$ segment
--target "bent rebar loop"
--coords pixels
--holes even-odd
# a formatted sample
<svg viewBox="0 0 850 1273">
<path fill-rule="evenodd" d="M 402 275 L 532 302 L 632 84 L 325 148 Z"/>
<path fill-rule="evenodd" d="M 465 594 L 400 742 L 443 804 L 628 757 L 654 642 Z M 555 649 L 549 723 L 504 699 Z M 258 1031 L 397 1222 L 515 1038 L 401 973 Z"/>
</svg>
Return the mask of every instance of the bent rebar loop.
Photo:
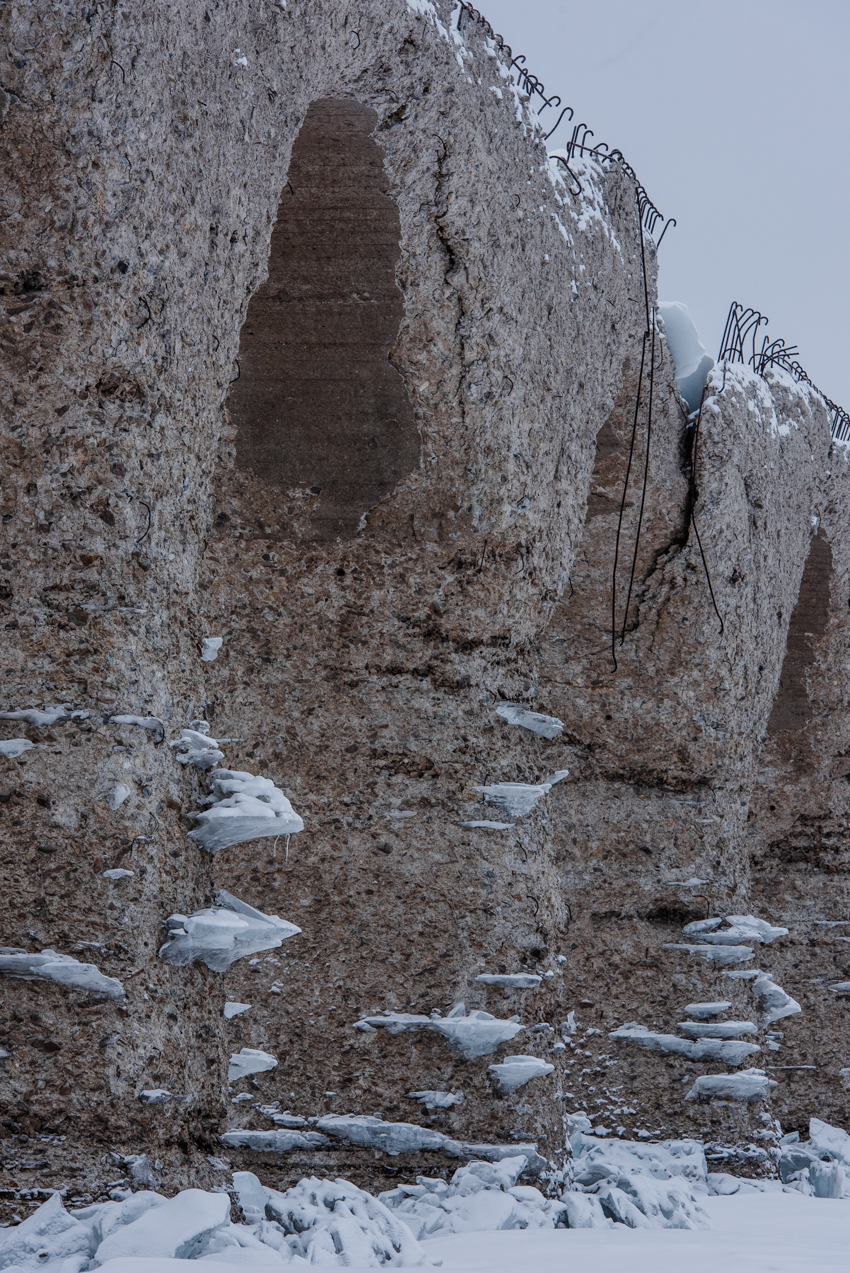
<svg viewBox="0 0 850 1273">
<path fill-rule="evenodd" d="M 756 347 L 756 337 L 761 325 L 768 325 L 768 318 L 752 308 L 745 309 L 739 302 L 733 302 L 728 313 L 717 362 L 725 361 L 749 365 L 762 379 L 771 367 L 778 367 L 789 373 L 797 383 L 806 384 L 821 398 L 832 415 L 830 435 L 833 439 L 844 442 L 850 440 L 850 415 L 822 391 L 813 381 L 797 359 L 800 350 L 795 346 L 788 346 L 781 337 L 770 341 L 767 334 L 763 336 L 761 346 Z M 750 345 L 749 358 L 745 347 L 748 341 Z"/>
<path fill-rule="evenodd" d="M 745 309 L 740 303 L 733 301 L 727 316 L 718 356 L 718 362 L 727 361 L 748 364 L 754 367 L 756 356 L 756 338 L 759 328 L 768 323 L 768 318 L 751 307 Z M 746 356 L 745 347 L 746 340 L 750 340 L 751 350 L 749 358 Z"/>
</svg>

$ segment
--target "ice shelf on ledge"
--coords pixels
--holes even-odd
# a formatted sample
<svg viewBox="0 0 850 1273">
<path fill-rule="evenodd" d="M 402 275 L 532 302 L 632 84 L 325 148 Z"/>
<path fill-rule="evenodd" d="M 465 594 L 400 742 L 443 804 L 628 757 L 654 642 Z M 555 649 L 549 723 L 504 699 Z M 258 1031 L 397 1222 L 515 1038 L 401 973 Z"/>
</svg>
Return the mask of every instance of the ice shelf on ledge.
<svg viewBox="0 0 850 1273">
<path fill-rule="evenodd" d="M 748 1057 L 761 1050 L 758 1045 L 735 1040 L 726 1040 L 719 1038 L 700 1038 L 696 1040 L 684 1039 L 674 1035 L 657 1033 L 635 1023 L 627 1023 L 609 1034 L 609 1038 L 620 1041 L 630 1042 L 645 1050 L 681 1055 L 693 1060 L 720 1060 L 732 1065 L 739 1065 Z"/>
<path fill-rule="evenodd" d="M 489 1071 L 497 1081 L 499 1091 L 506 1095 L 512 1093 L 535 1078 L 545 1076 L 552 1073 L 555 1067 L 535 1057 L 526 1055 L 506 1056 L 502 1062 L 489 1066 Z"/>
<path fill-rule="evenodd" d="M 213 854 L 227 847 L 257 839 L 293 834 L 303 830 L 303 820 L 294 811 L 289 801 L 270 779 L 253 775 L 247 772 L 216 769 L 211 771 L 212 793 L 205 802 L 212 804 L 212 808 L 190 814 L 200 825 L 188 834 L 206 850 Z"/>
<path fill-rule="evenodd" d="M 685 1010 L 690 1016 L 700 1020 L 708 1019 L 720 1015 L 729 1010 L 732 1006 L 731 1001 L 714 1001 L 716 1002 L 692 1003 L 686 1005 Z"/>
<path fill-rule="evenodd" d="M 551 777 L 536 785 L 520 783 L 506 782 L 484 786 L 475 786 L 474 789 L 484 795 L 486 803 L 498 808 L 509 817 L 519 818 L 529 814 L 541 798 L 548 794 L 554 785 L 561 781 L 569 775 L 569 770 L 558 770 Z"/>
<path fill-rule="evenodd" d="M 231 1055 L 228 1068 L 228 1081 L 232 1083 L 242 1078 L 276 1069 L 278 1063 L 277 1059 L 272 1055 L 257 1049 L 244 1048 L 238 1053 Z"/>
<path fill-rule="evenodd" d="M 789 929 L 775 926 L 752 915 L 731 915 L 724 918 L 718 917 L 695 921 L 684 926 L 683 930 L 684 936 L 695 938 L 701 943 L 732 946 L 748 942 L 767 944 L 771 943 L 779 937 L 789 935 Z M 728 928 L 719 927 L 725 922 L 729 924 Z"/>
<path fill-rule="evenodd" d="M 720 965 L 729 965 L 746 961 L 754 957 L 754 951 L 752 947 L 742 946 L 732 946 L 685 943 L 665 943 L 663 948 L 667 950 L 680 951 L 690 955 L 699 957 L 708 962 Z"/>
<path fill-rule="evenodd" d="M 81 963 L 72 957 L 47 949 L 39 953 L 30 953 L 22 949 L 1 947 L 0 952 L 0 974 L 28 980 L 43 980 L 78 989 L 113 1000 L 124 998 L 125 992 L 120 980 L 101 973 L 93 964 Z"/>
<path fill-rule="evenodd" d="M 526 973 L 516 974 L 483 974 L 476 976 L 475 982 L 500 987 L 506 989 L 535 989 L 539 987 L 542 981 L 542 976 Z"/>
<path fill-rule="evenodd" d="M 698 1077 L 684 1099 L 692 1101 L 716 1099 L 749 1103 L 754 1103 L 764 1099 L 772 1088 L 778 1086 L 777 1082 L 769 1078 L 763 1071 L 756 1069 L 747 1069 L 734 1074 L 706 1075 Z"/>
<path fill-rule="evenodd" d="M 166 730 L 166 723 L 159 718 L 151 716 L 143 716 L 128 714 L 120 714 L 108 717 L 110 723 L 125 725 L 134 725 L 157 734 L 157 741 L 163 741 Z"/>
<path fill-rule="evenodd" d="M 422 1031 L 434 1031 L 447 1038 L 453 1048 L 469 1058 L 479 1057 L 493 1052 L 501 1043 L 509 1041 L 524 1028 L 517 1019 L 501 1020 L 486 1012 L 479 1010 L 472 1011 L 467 1015 L 464 1003 L 459 1003 L 444 1017 L 391 1012 L 378 1016 L 365 1016 L 355 1023 L 355 1028 L 374 1030 L 382 1028 L 391 1034 Z"/>
<path fill-rule="evenodd" d="M 213 971 L 222 972 L 238 959 L 261 951 L 279 948 L 284 940 L 301 933 L 300 928 L 276 916 L 267 915 L 237 898 L 224 889 L 216 893 L 217 906 L 188 915 L 174 914 L 165 921 L 169 938 L 159 950 L 158 958 L 181 968 L 196 960 L 203 962 Z"/>
<path fill-rule="evenodd" d="M 503 703 L 496 707 L 496 713 L 510 724 L 518 726 L 550 740 L 556 738 L 563 732 L 564 724 L 560 719 L 532 711 L 520 704 L 512 703 Z"/>
</svg>

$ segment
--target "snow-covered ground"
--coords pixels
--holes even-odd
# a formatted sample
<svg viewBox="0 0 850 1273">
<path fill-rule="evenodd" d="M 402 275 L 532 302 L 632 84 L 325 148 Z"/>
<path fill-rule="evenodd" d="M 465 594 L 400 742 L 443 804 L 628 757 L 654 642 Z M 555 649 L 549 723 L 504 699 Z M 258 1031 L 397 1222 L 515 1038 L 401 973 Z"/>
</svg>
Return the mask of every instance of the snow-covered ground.
<svg viewBox="0 0 850 1273">
<path fill-rule="evenodd" d="M 780 1192 L 708 1198 L 703 1202 L 714 1227 L 710 1230 L 634 1230 L 618 1225 L 611 1229 L 524 1230 L 466 1233 L 431 1239 L 425 1246 L 426 1259 L 442 1260 L 442 1273 L 568 1273 L 572 1270 L 590 1270 L 594 1273 L 755 1273 L 848 1273 L 850 1266 L 850 1200 L 822 1199 Z M 198 1273 L 197 1261 L 120 1258 L 101 1265 L 104 1273 Z M 233 1273 L 234 1265 L 204 1259 L 206 1273 Z"/>
<path fill-rule="evenodd" d="M 617 1224 L 613 1229 L 521 1230 L 507 1232 L 462 1234 L 429 1240 L 426 1255 L 443 1259 L 442 1273 L 568 1273 L 584 1269 L 591 1273 L 774 1273 L 830 1273 L 850 1270 L 850 1200 L 822 1199 L 780 1192 L 705 1198 L 702 1203 L 714 1226 L 711 1230 L 633 1230 Z"/>
<path fill-rule="evenodd" d="M 629 1141 L 589 1134 L 586 1115 L 573 1115 L 565 1166 L 542 1175 L 546 1162 L 534 1151 L 469 1162 L 455 1170 L 450 1179 L 423 1176 L 374 1196 L 351 1182 L 308 1177 L 281 1193 L 250 1172 L 234 1171 L 230 1188 L 184 1190 L 170 1198 L 146 1187 L 155 1182 L 149 1161 L 142 1155 L 123 1160 L 139 1188 L 113 1187 L 109 1200 L 67 1212 L 58 1190 L 29 1217 L 0 1235 L 0 1271 L 20 1273 L 42 1268 L 50 1273 L 178 1273 L 185 1265 L 208 1267 L 208 1273 L 318 1267 L 355 1269 L 441 1267 L 445 1273 L 543 1273 L 588 1267 L 593 1273 L 766 1272 L 850 1269 L 850 1135 L 842 1129 L 811 1118 L 807 1142 L 795 1132 L 781 1137 L 774 1125 L 772 1156 L 778 1170 L 774 1177 L 749 1180 L 709 1170 L 703 1144 L 697 1140 Z M 349 1115 L 360 1131 L 347 1141 L 356 1144 L 376 1125 L 391 1137 L 412 1127 Z M 547 1192 L 518 1180 L 523 1176 L 537 1180 Z M 271 1135 L 300 1137 L 299 1130 L 277 1131 Z M 316 1124 L 333 1135 L 330 1118 Z"/>
</svg>

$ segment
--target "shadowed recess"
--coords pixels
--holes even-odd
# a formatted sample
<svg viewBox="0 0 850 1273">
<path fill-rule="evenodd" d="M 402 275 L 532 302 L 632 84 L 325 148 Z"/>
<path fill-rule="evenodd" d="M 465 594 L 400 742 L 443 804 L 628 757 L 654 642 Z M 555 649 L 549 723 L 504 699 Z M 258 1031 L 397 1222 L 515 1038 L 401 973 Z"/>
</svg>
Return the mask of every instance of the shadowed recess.
<svg viewBox="0 0 850 1273">
<path fill-rule="evenodd" d="M 353 537 L 364 515 L 419 463 L 419 437 L 402 377 L 389 362 L 403 315 L 403 299 L 394 274 L 400 251 L 400 223 L 397 205 L 388 195 L 383 152 L 371 135 L 378 119 L 375 110 L 352 100 L 323 100 L 312 103 L 294 144 L 289 172 L 271 239 L 268 280 L 253 295 L 240 339 L 240 374 L 228 397 L 228 409 L 237 429 L 237 464 L 280 490 L 282 513 L 296 516 L 304 537 L 317 540 Z"/>
<path fill-rule="evenodd" d="M 802 578 L 798 599 L 790 620 L 780 682 L 768 725 L 768 736 L 784 731 L 802 729 L 807 725 L 811 714 L 806 675 L 815 658 L 817 643 L 825 631 L 829 612 L 830 584 L 833 570 L 832 551 L 824 532 L 820 530 L 812 539 Z"/>
</svg>

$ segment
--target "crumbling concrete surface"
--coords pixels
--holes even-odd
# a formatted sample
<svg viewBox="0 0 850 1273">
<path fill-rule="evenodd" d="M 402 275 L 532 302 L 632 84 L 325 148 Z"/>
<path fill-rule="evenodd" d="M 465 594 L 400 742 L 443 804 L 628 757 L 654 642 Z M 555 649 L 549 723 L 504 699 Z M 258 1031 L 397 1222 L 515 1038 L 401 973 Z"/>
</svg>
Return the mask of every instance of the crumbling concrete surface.
<svg viewBox="0 0 850 1273">
<path fill-rule="evenodd" d="M 252 1163 L 277 1188 L 305 1174 L 341 1174 L 371 1187 L 404 1175 L 451 1173 L 457 1162 L 428 1147 L 393 1157 L 322 1139 L 304 1119 L 375 1112 L 496 1155 L 525 1144 L 555 1162 L 564 1151 L 563 1114 L 581 1104 L 610 1125 L 747 1139 L 760 1114 L 684 1102 L 694 1067 L 607 1039 L 626 1020 L 669 1031 L 690 999 L 728 999 L 742 1021 L 753 1011 L 748 983 L 664 949 L 690 920 L 751 910 L 781 923 L 773 895 L 750 878 L 749 800 L 786 653 L 809 639 L 793 619 L 818 507 L 835 562 L 840 560 L 843 454 L 827 461 L 828 427 L 821 401 L 726 365 L 711 379 L 695 446 L 660 331 L 654 334 L 650 453 L 648 381 L 638 368 L 655 298 L 655 246 L 641 236 L 634 184 L 616 163 L 575 162 L 572 179 L 548 161 L 542 133 L 484 29 L 446 3 L 182 4 L 81 12 L 19 3 L 6 19 L 3 260 L 2 711 L 0 760 L 0 879 L 8 899 L 4 946 L 71 957 L 121 985 L 111 999 L 81 985 L 3 976 L 0 1075 L 9 1205 L 40 1188 L 99 1198 L 108 1182 L 205 1187 Z M 201 925 L 220 892 L 303 931 L 221 971 L 157 957 L 182 915 Z M 190 835 L 216 781 L 219 801 L 264 798 L 248 775 L 270 778 L 305 830 L 231 842 L 214 856 Z M 452 1044 L 478 1011 L 522 1027 L 484 1056 Z M 528 815 L 507 818 L 480 790 L 505 782 L 544 789 Z M 820 654 L 802 671 L 818 722 L 841 709 Z M 540 1073 L 516 1091 L 500 1095 L 489 1067 L 519 1053 L 541 1061 Z M 221 1144 L 227 1129 L 291 1129 L 293 1148 L 269 1152 Z M 548 739 L 495 711 L 516 702 L 564 722 Z M 227 1087 L 228 1060 L 246 1047 L 278 1062 Z M 424 1018 L 423 1029 L 354 1028 L 388 1011 Z M 837 599 L 816 638 L 841 648 Z M 527 974 L 525 988 L 477 982 L 479 974 Z M 428 1110 L 411 1093 L 463 1094 Z M 169 747 L 189 728 L 197 756 Z"/>
</svg>

